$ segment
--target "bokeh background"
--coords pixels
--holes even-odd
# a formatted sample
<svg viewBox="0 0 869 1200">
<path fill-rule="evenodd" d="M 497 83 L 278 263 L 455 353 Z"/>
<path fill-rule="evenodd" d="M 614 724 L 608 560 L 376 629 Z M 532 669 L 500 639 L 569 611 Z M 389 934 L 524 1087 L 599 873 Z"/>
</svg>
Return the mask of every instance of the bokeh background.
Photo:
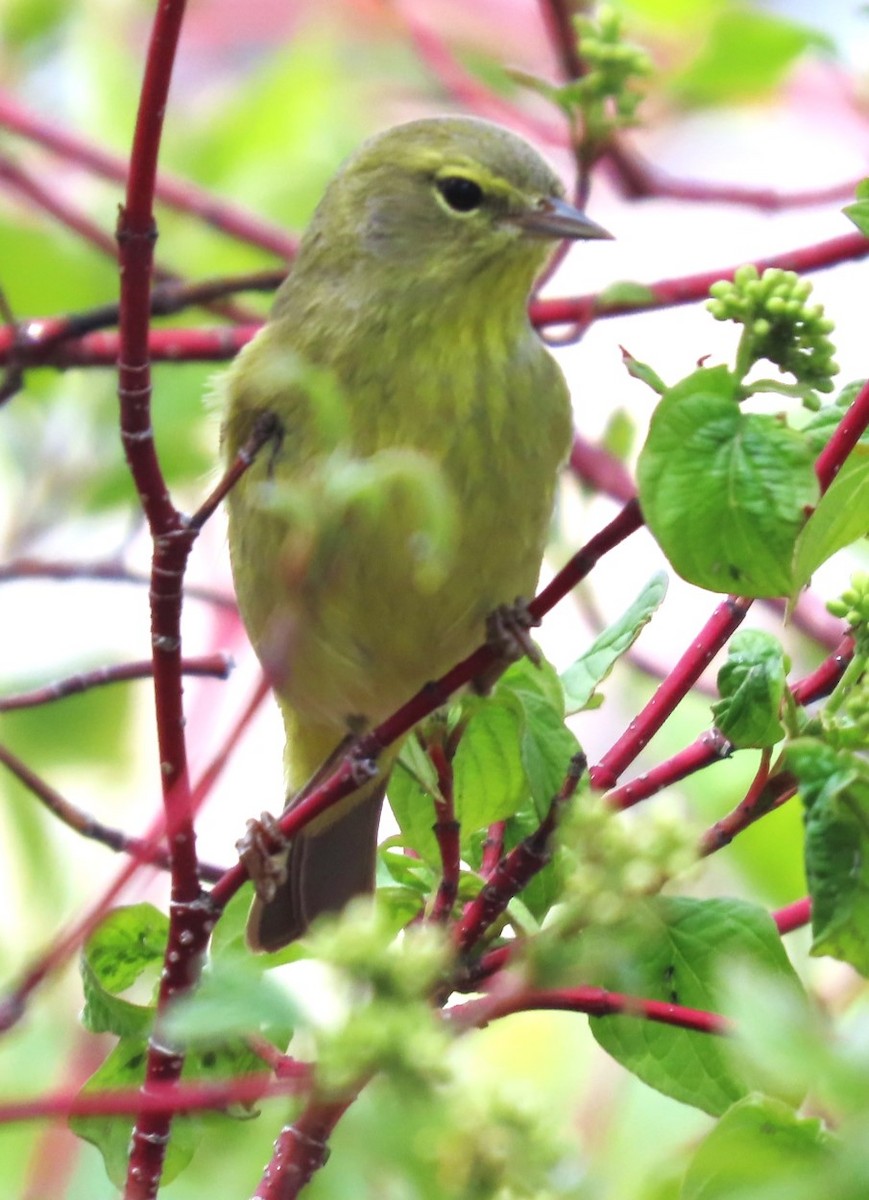
<svg viewBox="0 0 869 1200">
<path fill-rule="evenodd" d="M 560 70 L 535 0 L 298 0 L 191 0 L 167 119 L 162 166 L 290 231 L 301 229 L 338 162 L 367 134 L 414 115 L 469 109 L 437 68 L 444 49 L 518 128 L 547 127 L 553 136 L 538 143 L 571 186 L 573 163 L 557 113 L 505 73 L 505 66 L 553 80 Z M 627 0 L 618 7 L 659 68 L 631 143 L 671 176 L 797 192 L 860 179 L 869 157 L 866 99 L 869 22 L 857 3 L 735 5 L 723 0 Z M 149 656 L 147 586 L 135 581 L 58 581 L 27 574 L 26 561 L 117 565 L 146 573 L 149 549 L 117 435 L 115 379 L 111 369 L 28 370 L 25 388 L 0 411 L 0 690 L 7 695 L 95 666 Z M 671 1196 L 675 1154 L 710 1125 L 707 1117 L 650 1091 L 601 1054 L 580 1016 L 543 1014 L 512 1017 L 456 1046 L 457 1069 L 474 1087 L 507 1089 L 540 1109 L 575 1148 L 576 1176 L 612 1200 Z M 4 0 L 0 9 L 0 77 L 5 98 L 103 148 L 128 156 L 153 5 L 140 0 Z M 837 202 L 770 211 L 722 201 L 626 200 L 603 171 L 594 181 L 588 210 L 617 240 L 576 248 L 546 290 L 551 296 L 597 291 L 618 280 L 652 281 L 726 267 L 849 231 Z M 141 833 L 159 811 L 158 766 L 149 683 L 104 688 L 36 710 L 0 716 L 0 739 L 62 794 L 110 825 Z M 0 129 L 0 287 L 16 321 L 84 310 L 117 298 L 117 265 L 4 183 L 6 160 L 26 169 L 49 190 L 111 233 L 123 190 Z M 120 865 L 110 852 L 57 824 L 23 787 L 0 773 L 0 971 L 10 981 L 112 880 Z M 673 381 L 702 359 L 727 360 L 737 336 L 695 306 L 597 322 L 580 342 L 560 349 L 581 432 L 632 457 L 641 444 L 654 397 L 623 369 L 620 345 Z M 190 680 L 186 692 L 193 777 L 211 762 L 256 685 L 257 671 L 234 611 L 222 520 L 214 520 L 196 546 L 188 578 L 211 596 L 188 599 L 183 620 L 187 655 L 229 651 L 237 662 L 229 682 Z M 82 992 L 74 964 L 35 995 L 25 1021 L 0 1044 L 0 1094 L 15 1096 L 76 1085 L 95 1068 L 106 1048 L 75 1024 Z M 217 474 L 217 418 L 207 399 L 213 364 L 162 364 L 155 368 L 154 422 L 161 458 L 179 504 L 193 509 Z M 601 710 L 584 716 L 576 731 L 593 761 L 623 728 L 711 610 L 714 600 L 673 579 L 667 602 L 642 639 L 642 664 L 617 667 Z M 230 864 L 245 818 L 282 802 L 281 733 L 276 713 L 266 704 L 209 799 L 198 826 L 203 857 Z M 699 894 L 741 895 L 774 908 L 803 895 L 799 811 L 791 804 L 751 829 L 689 884 Z M 114 1195 L 97 1154 L 58 1127 L 0 1128 L 3 1189 L 8 1196 L 101 1200 Z M 663 564 L 652 541 L 642 534 L 601 564 L 589 584 L 546 622 L 540 641 L 557 666 L 566 666 Z M 355 1106 L 334 1138 L 332 1161 L 310 1187 L 311 1199 L 406 1195 L 375 1175 L 394 1138 L 375 1093 Z M 275 1131 L 272 1111 L 266 1121 L 226 1123 L 206 1141 L 194 1171 L 165 1188 L 169 1199 L 250 1194 Z M 159 208 L 158 261 L 191 280 L 274 266 L 276 257 L 211 230 L 197 216 Z M 816 294 L 836 323 L 842 381 L 866 374 L 865 318 L 859 262 L 814 277 Z M 733 806 L 754 772 L 756 757 L 743 754 L 654 801 L 701 829 Z M 547 571 L 554 569 L 613 513 L 614 505 L 565 480 Z M 636 768 L 672 754 L 709 724 L 708 696 L 687 700 Z M 786 944 L 826 1003 L 843 1006 L 855 987 L 847 969 L 806 961 L 807 936 L 796 932 Z M 799 675 L 821 661 L 823 648 L 792 628 L 784 635 Z M 123 896 L 166 905 L 166 879 L 142 870 Z M 814 581 L 819 598 L 837 594 L 851 564 L 835 559 Z M 765 38 L 763 21 L 795 22 L 788 50 Z M 173 324 L 214 324 L 214 316 L 196 310 L 171 319 Z M 779 630 L 779 616 L 759 609 L 749 623 Z M 250 294 L 243 304 L 264 315 L 269 298 Z"/>
</svg>

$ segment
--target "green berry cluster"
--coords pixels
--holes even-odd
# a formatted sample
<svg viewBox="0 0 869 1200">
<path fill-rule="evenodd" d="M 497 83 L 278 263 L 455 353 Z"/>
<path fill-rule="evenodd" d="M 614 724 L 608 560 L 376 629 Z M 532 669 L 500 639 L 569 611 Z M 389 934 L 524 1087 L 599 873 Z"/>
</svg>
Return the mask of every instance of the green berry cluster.
<svg viewBox="0 0 869 1200">
<path fill-rule="evenodd" d="M 844 620 L 859 638 L 869 639 L 869 572 L 857 572 L 852 576 L 850 585 L 840 597 L 828 602 L 827 607 L 831 614 Z"/>
<path fill-rule="evenodd" d="M 657 894 L 667 881 L 684 872 L 696 861 L 696 838 L 685 828 L 685 822 L 658 810 L 627 821 L 607 804 L 602 797 L 586 793 L 576 799 L 559 827 L 559 863 L 563 884 L 558 905 L 549 913 L 539 936 L 529 943 L 529 964 L 537 981 L 559 978 L 578 941 L 575 935 L 599 932 L 605 939 L 605 930 L 630 918 L 644 899 Z"/>
<path fill-rule="evenodd" d="M 578 15 L 574 19 L 580 54 L 585 70 L 581 76 L 559 86 L 521 71 L 510 71 L 511 76 L 524 86 L 530 87 L 556 105 L 582 130 L 583 153 L 592 160 L 607 144 L 616 130 L 637 125 L 637 109 L 643 98 L 640 81 L 652 73 L 652 63 L 645 51 L 624 41 L 621 16 L 609 6 L 602 6 L 593 17 Z"/>
<path fill-rule="evenodd" d="M 339 1092 L 375 1069 L 397 1079 L 426 1082 L 442 1078 L 449 1037 L 442 1024 L 438 1022 L 428 997 L 445 971 L 449 949 L 442 930 L 429 925 L 410 928 L 399 941 L 387 917 L 365 898 L 349 905 L 340 920 L 326 919 L 317 923 L 310 938 L 311 955 L 335 971 L 333 994 L 345 996 L 345 1012 L 341 1018 L 313 1031 L 317 1043 L 318 1083 L 324 1089 Z"/>
<path fill-rule="evenodd" d="M 835 349 L 828 336 L 835 326 L 825 315 L 821 305 L 807 303 L 813 286 L 793 272 L 771 267 L 760 276 L 755 265 L 747 264 L 737 270 L 732 281 L 722 280 L 712 285 L 707 308 L 716 320 L 730 320 L 744 326 L 737 358 L 737 373 L 742 379 L 757 361 L 767 360 L 793 376 L 799 386 L 827 394 L 833 390 L 832 376 L 840 369 L 833 359 Z M 751 390 L 763 390 L 760 385 Z"/>
<path fill-rule="evenodd" d="M 573 22 L 578 35 L 580 54 L 587 68 L 585 75 L 561 89 L 562 104 L 570 110 L 578 109 L 582 112 L 587 135 L 595 140 L 605 139 L 616 129 L 636 124 L 637 108 L 643 97 L 637 83 L 652 72 L 651 60 L 643 49 L 625 42 L 621 14 L 608 6 L 601 6 L 593 16 L 577 15 Z"/>
<path fill-rule="evenodd" d="M 852 576 L 850 585 L 838 598 L 827 603 L 828 611 L 847 622 L 855 641 L 854 655 L 820 715 L 820 721 L 828 742 L 840 749 L 864 751 L 869 742 L 869 572 L 857 572 Z"/>
</svg>

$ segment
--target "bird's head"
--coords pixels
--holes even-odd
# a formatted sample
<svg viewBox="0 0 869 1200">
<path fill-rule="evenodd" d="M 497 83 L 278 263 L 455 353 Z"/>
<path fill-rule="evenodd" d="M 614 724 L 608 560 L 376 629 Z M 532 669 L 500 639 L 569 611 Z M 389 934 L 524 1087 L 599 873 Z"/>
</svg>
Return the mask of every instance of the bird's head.
<svg viewBox="0 0 869 1200">
<path fill-rule="evenodd" d="M 338 172 L 326 191 L 305 238 L 303 254 L 340 271 L 363 270 L 393 281 L 397 278 L 440 287 L 481 278 L 490 286 L 494 278 L 515 285 L 509 289 L 526 295 L 557 240 L 607 238 L 609 234 L 564 200 L 563 188 L 556 175 L 532 147 L 511 132 L 484 121 L 463 117 L 439 117 L 418 120 L 389 129 L 365 142 Z"/>
</svg>

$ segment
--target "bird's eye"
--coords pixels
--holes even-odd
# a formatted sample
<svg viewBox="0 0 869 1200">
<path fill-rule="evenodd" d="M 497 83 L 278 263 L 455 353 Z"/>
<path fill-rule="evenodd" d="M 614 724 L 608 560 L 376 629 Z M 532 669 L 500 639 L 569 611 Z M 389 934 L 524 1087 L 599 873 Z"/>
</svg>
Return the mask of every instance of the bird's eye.
<svg viewBox="0 0 869 1200">
<path fill-rule="evenodd" d="M 479 184 L 469 178 L 462 176 L 449 176 L 437 181 L 437 188 L 447 205 L 456 212 L 463 213 L 469 213 L 480 207 L 483 200 L 483 191 Z"/>
</svg>

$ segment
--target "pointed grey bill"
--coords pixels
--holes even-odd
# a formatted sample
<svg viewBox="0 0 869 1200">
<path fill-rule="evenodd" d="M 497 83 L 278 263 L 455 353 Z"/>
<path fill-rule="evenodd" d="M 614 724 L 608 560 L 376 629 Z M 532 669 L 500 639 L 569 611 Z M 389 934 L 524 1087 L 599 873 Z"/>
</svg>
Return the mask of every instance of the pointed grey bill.
<svg viewBox="0 0 869 1200">
<path fill-rule="evenodd" d="M 557 197 L 545 197 L 540 200 L 534 208 L 510 219 L 524 231 L 535 236 L 556 239 L 589 240 L 598 239 L 612 239 L 613 235 L 566 201 Z"/>
</svg>

